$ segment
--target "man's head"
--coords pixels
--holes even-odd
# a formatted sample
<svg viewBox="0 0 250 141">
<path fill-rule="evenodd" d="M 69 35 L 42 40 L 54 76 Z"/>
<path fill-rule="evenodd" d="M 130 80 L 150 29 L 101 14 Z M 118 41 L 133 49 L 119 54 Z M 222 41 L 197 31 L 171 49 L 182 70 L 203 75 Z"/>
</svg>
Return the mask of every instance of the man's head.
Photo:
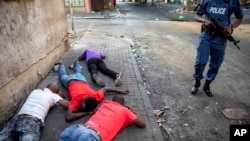
<svg viewBox="0 0 250 141">
<path fill-rule="evenodd" d="M 96 108 L 98 103 L 94 97 L 88 97 L 84 99 L 81 101 L 80 109 L 83 111 L 88 112 L 92 111 Z"/>
<path fill-rule="evenodd" d="M 49 89 L 54 93 L 59 93 L 59 86 L 55 83 L 49 83 L 47 86 L 48 90 Z"/>
<path fill-rule="evenodd" d="M 124 105 L 124 97 L 121 95 L 115 95 L 112 100 L 113 101 L 118 103 L 122 105 Z"/>
</svg>

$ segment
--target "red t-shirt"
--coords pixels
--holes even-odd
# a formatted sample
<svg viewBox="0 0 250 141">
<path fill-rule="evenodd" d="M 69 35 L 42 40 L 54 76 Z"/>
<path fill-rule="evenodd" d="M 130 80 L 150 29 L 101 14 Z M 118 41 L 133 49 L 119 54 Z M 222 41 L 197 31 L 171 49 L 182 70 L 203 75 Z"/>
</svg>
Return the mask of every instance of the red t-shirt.
<svg viewBox="0 0 250 141">
<path fill-rule="evenodd" d="M 99 132 L 102 139 L 102 141 L 111 141 L 116 135 L 119 131 L 127 126 L 133 122 L 137 117 L 135 114 L 125 107 L 121 105 L 118 103 L 111 101 L 104 101 L 98 109 L 96 113 L 84 124 L 88 126 L 89 126 Z"/>
<path fill-rule="evenodd" d="M 96 91 L 91 88 L 86 82 L 78 81 L 73 81 L 69 83 L 68 90 L 68 96 L 70 100 L 69 104 L 69 108 L 73 110 L 72 111 L 76 112 L 80 106 L 81 100 L 87 97 L 94 97 L 97 101 L 98 102 L 102 101 L 104 97 L 104 94 L 102 90 Z"/>
</svg>

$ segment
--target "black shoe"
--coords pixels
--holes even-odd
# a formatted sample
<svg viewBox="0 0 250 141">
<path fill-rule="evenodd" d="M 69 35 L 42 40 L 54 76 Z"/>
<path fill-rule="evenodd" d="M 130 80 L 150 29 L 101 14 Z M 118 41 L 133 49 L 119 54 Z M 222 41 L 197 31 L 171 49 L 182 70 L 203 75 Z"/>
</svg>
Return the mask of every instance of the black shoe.
<svg viewBox="0 0 250 141">
<path fill-rule="evenodd" d="M 200 87 L 193 86 L 191 90 L 191 94 L 196 94 L 198 92 L 198 88 Z"/>
<path fill-rule="evenodd" d="M 213 97 L 213 95 L 211 91 L 210 92 L 210 87 L 208 86 L 204 86 L 203 89 L 207 96 L 212 97 Z"/>
<path fill-rule="evenodd" d="M 198 91 L 199 86 L 200 88 L 200 80 L 196 80 L 195 83 L 196 84 L 192 87 L 191 92 L 191 94 L 196 94 Z"/>
</svg>

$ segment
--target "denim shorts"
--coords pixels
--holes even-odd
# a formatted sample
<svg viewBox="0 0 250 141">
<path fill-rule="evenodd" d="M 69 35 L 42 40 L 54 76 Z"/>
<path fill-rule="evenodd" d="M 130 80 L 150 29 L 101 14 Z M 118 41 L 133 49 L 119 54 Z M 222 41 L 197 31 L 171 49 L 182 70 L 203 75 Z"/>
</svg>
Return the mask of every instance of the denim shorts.
<svg viewBox="0 0 250 141">
<path fill-rule="evenodd" d="M 74 124 L 76 125 L 72 125 L 64 130 L 61 134 L 60 137 L 60 141 L 100 141 L 100 139 L 98 135 L 95 131 L 88 128 L 80 124 Z"/>
</svg>

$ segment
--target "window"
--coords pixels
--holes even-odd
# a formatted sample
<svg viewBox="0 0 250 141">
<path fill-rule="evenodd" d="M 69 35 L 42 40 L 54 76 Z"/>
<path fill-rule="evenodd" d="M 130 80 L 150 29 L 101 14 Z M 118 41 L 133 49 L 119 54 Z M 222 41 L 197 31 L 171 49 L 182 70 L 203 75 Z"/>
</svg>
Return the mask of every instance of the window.
<svg viewBox="0 0 250 141">
<path fill-rule="evenodd" d="M 73 2 L 73 6 L 84 6 L 84 0 L 71 0 Z M 65 6 L 70 6 L 70 0 L 66 0 L 65 1 Z"/>
</svg>

